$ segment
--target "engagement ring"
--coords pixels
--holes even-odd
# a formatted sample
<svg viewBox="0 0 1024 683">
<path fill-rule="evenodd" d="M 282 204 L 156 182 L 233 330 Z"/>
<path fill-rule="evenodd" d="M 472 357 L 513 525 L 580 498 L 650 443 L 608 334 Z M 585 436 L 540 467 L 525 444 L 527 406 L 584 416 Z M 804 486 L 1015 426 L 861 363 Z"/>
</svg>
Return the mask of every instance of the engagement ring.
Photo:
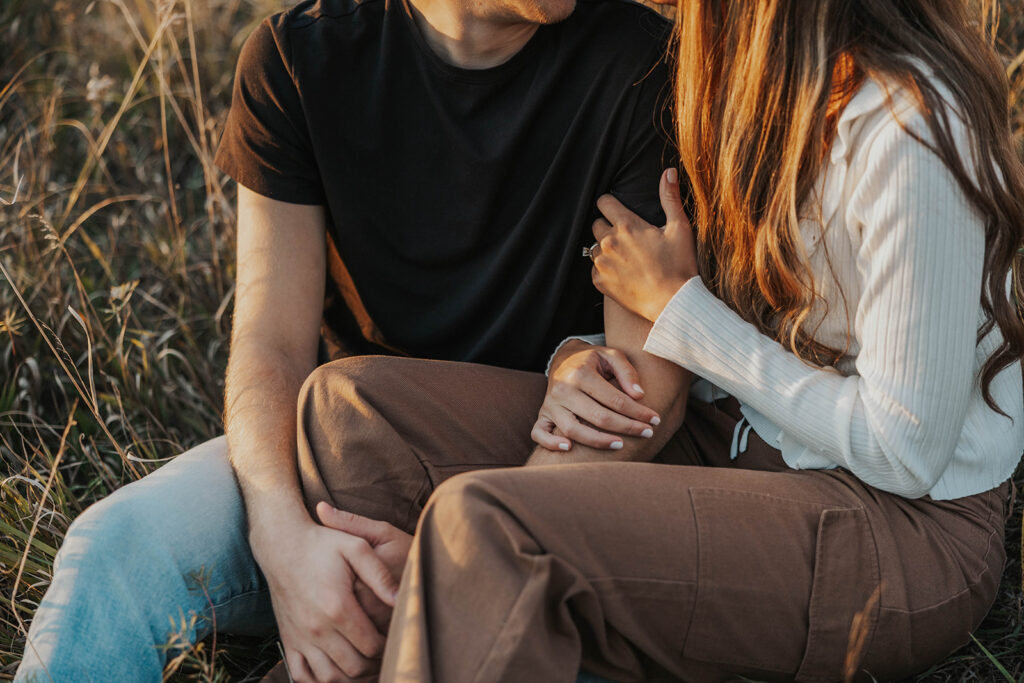
<svg viewBox="0 0 1024 683">
<path fill-rule="evenodd" d="M 582 251 L 582 255 L 587 258 L 593 261 L 595 257 L 597 248 L 598 248 L 600 243 L 596 242 L 589 247 L 584 247 Z"/>
</svg>

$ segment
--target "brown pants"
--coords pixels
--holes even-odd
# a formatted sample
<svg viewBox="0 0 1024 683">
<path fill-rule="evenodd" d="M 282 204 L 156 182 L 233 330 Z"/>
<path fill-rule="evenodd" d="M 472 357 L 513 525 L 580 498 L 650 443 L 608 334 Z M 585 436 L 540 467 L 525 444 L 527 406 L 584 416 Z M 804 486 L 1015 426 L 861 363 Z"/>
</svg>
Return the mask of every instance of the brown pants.
<svg viewBox="0 0 1024 683">
<path fill-rule="evenodd" d="M 992 604 L 1004 563 L 1003 534 L 1009 486 L 955 501 L 909 500 L 872 489 L 844 470 L 798 471 L 787 468 L 776 451 L 751 432 L 746 451 L 730 462 L 729 448 L 739 415 L 736 401 L 690 402 L 685 422 L 653 464 L 597 464 L 519 468 L 534 447 L 528 435 L 547 384 L 543 375 L 466 364 L 383 357 L 356 357 L 322 366 L 307 382 L 300 404 L 300 473 L 309 503 L 326 500 L 343 509 L 388 522 L 416 535 L 389 632 L 381 677 L 383 681 L 491 682 L 572 681 L 579 667 L 615 680 L 731 680 L 738 674 L 762 679 L 841 680 L 850 672 L 886 681 L 920 671 L 965 643 Z"/>
</svg>

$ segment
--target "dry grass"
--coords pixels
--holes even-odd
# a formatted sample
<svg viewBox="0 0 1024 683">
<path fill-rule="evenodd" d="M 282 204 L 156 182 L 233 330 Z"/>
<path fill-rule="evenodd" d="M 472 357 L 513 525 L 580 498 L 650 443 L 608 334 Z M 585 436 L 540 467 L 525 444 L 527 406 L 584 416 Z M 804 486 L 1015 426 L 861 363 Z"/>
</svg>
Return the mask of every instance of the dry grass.
<svg viewBox="0 0 1024 683">
<path fill-rule="evenodd" d="M 12 676 L 23 648 L 25 627 L 50 580 L 52 559 L 71 520 L 93 501 L 156 468 L 163 459 L 218 433 L 232 296 L 234 223 L 231 185 L 210 164 L 228 104 L 233 64 L 242 40 L 257 19 L 281 8 L 285 0 L 4 0 L 0 5 L 0 651 L 0 681 Z M 1011 559 L 996 607 L 978 634 L 979 644 L 966 647 L 919 680 L 997 680 L 1002 666 L 1015 680 L 1024 674 L 1019 553 L 1019 513 L 1006 541 Z M 209 643 L 188 655 L 175 677 L 201 680 L 246 679 L 274 654 L 266 642 L 220 641 L 214 666 Z M 1002 36 L 1013 61 L 1016 126 L 1024 134 L 1024 9 L 1007 0 Z"/>
</svg>

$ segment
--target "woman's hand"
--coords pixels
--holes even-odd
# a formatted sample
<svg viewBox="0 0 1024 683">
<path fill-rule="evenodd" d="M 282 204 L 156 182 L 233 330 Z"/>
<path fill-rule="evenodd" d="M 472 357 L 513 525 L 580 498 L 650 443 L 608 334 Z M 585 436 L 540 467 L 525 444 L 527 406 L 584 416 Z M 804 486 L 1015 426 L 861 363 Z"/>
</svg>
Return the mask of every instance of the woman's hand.
<svg viewBox="0 0 1024 683">
<path fill-rule="evenodd" d="M 644 396 L 637 373 L 625 354 L 615 349 L 587 344 L 565 356 L 560 352 L 552 363 L 546 396 L 530 436 L 539 446 L 552 451 L 568 451 L 574 442 L 600 449 L 621 449 L 623 445 L 622 434 L 650 439 L 654 433 L 652 427 L 661 423 L 658 414 L 637 401 Z"/>
<path fill-rule="evenodd" d="M 599 245 L 595 249 L 592 277 L 597 289 L 627 309 L 653 322 L 682 285 L 698 274 L 694 236 L 680 198 L 677 169 L 671 168 L 661 175 L 660 195 L 667 222 L 663 230 L 648 224 L 610 195 L 604 195 L 598 201 L 598 208 L 604 217 L 594 222 L 593 231 Z"/>
</svg>

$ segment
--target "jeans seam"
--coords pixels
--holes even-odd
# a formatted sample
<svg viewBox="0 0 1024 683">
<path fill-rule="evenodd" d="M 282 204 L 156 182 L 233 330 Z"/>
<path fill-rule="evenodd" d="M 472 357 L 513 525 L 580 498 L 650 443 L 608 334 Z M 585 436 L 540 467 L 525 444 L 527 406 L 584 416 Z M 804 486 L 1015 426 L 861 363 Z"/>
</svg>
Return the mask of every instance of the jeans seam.
<svg viewBox="0 0 1024 683">
<path fill-rule="evenodd" d="M 216 610 L 227 606 L 232 602 L 238 599 L 251 596 L 257 594 L 269 592 L 269 588 L 253 588 L 234 595 L 218 603 L 213 603 L 211 600 L 211 609 Z"/>
</svg>

